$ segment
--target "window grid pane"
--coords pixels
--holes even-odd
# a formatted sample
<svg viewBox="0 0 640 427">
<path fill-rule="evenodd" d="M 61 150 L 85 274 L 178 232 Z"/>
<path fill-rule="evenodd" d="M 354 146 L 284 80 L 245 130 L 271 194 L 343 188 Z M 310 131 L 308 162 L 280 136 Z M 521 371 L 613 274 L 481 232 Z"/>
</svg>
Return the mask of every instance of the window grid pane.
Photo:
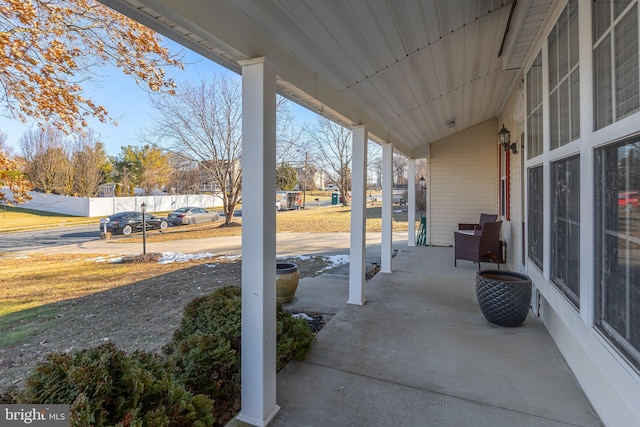
<svg viewBox="0 0 640 427">
<path fill-rule="evenodd" d="M 528 169 L 528 206 L 527 210 L 528 216 L 528 256 L 542 271 L 543 267 L 543 211 L 543 166 L 538 166 Z"/>
<path fill-rule="evenodd" d="M 570 85 L 571 97 L 571 106 L 570 110 L 571 114 L 571 141 L 578 139 L 580 136 L 580 91 L 579 70 L 576 68 L 571 74 L 571 81 Z"/>
<path fill-rule="evenodd" d="M 551 234 L 552 238 L 551 253 L 551 280 L 569 299 L 579 309 L 580 281 L 579 273 L 580 269 L 580 159 L 578 155 L 569 158 L 558 161 L 551 164 L 552 178 L 552 229 Z"/>
<path fill-rule="evenodd" d="M 595 151 L 595 196 L 594 200 L 595 224 L 595 299 L 596 303 L 595 324 L 621 352 L 627 356 L 635 366 L 640 368 L 640 175 L 640 137 L 636 136 L 623 142 L 606 146 Z"/>
<path fill-rule="evenodd" d="M 595 100 L 594 107 L 594 118 L 595 130 L 605 127 L 613 122 L 612 99 L 612 84 L 611 53 L 610 34 L 605 37 L 600 45 L 595 48 L 593 60 L 594 62 L 594 96 Z"/>
<path fill-rule="evenodd" d="M 559 115 L 559 102 L 558 100 L 559 90 L 555 90 L 550 94 L 549 98 L 550 120 L 550 148 L 553 149 L 560 147 Z"/>
<path fill-rule="evenodd" d="M 555 26 L 551 31 L 548 37 L 548 42 L 549 50 L 548 54 L 549 72 L 549 87 L 554 88 L 558 85 L 558 74 L 559 76 L 558 67 L 558 32 Z"/>
<path fill-rule="evenodd" d="M 550 149 L 555 149 L 574 140 L 579 137 L 579 91 L 572 91 L 571 73 L 579 73 L 578 59 L 578 43 L 571 40 L 572 36 L 578 38 L 578 24 L 577 0 L 571 0 L 562 12 L 548 38 L 550 73 L 549 97 L 550 101 Z M 570 67 L 570 63 L 576 63 L 575 67 Z M 553 67 L 557 63 L 557 70 Z M 573 133 L 574 128 L 577 132 Z"/>
<path fill-rule="evenodd" d="M 542 64 L 541 53 L 539 53 L 533 63 L 527 74 L 527 153 L 528 159 L 540 155 L 542 152 L 542 94 Z"/>
<path fill-rule="evenodd" d="M 560 86 L 559 95 L 559 119 L 560 131 L 559 133 L 560 145 L 570 142 L 570 108 L 571 102 L 569 92 L 569 82 L 568 78 L 565 78 Z"/>
<path fill-rule="evenodd" d="M 558 69 L 559 79 L 567 75 L 569 68 L 569 41 L 568 34 L 569 36 L 568 25 L 568 5 L 560 16 L 556 24 L 558 35 Z M 572 2 L 578 2 L 576 0 Z"/>
<path fill-rule="evenodd" d="M 638 36 L 637 31 L 638 27 L 637 4 L 620 21 L 615 28 L 615 58 L 616 90 L 616 118 L 617 120 L 637 110 L 640 105 L 639 80 L 638 53 Z"/>
<path fill-rule="evenodd" d="M 614 10 L 614 20 L 619 17 L 626 7 L 634 1 L 632 0 L 616 0 L 613 2 Z"/>
<path fill-rule="evenodd" d="M 570 44 L 569 49 L 570 59 L 569 64 L 569 68 L 571 69 L 578 65 L 579 59 L 579 41 L 578 8 L 577 2 L 570 2 L 568 6 L 569 22 L 569 42 Z"/>
<path fill-rule="evenodd" d="M 592 30 L 594 44 L 600 39 L 611 25 L 611 4 L 610 0 L 594 0 L 592 4 L 593 29 Z"/>
<path fill-rule="evenodd" d="M 640 111 L 640 70 L 638 54 L 638 5 L 636 0 L 598 0 L 593 3 L 593 19 L 592 26 L 594 55 L 593 56 L 594 82 L 594 130 L 600 129 L 633 113 Z"/>
</svg>

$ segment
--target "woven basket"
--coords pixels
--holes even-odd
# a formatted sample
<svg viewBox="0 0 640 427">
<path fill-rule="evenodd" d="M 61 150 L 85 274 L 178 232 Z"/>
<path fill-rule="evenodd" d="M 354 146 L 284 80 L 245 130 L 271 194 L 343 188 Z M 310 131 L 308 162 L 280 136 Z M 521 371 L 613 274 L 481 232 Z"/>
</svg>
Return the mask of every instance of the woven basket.
<svg viewBox="0 0 640 427">
<path fill-rule="evenodd" d="M 531 280 L 527 275 L 515 272 L 502 270 L 483 270 L 476 273 L 476 293 L 479 306 L 485 318 L 492 324 L 508 327 L 517 327 L 523 324 L 528 314 L 531 302 L 532 285 Z"/>
</svg>

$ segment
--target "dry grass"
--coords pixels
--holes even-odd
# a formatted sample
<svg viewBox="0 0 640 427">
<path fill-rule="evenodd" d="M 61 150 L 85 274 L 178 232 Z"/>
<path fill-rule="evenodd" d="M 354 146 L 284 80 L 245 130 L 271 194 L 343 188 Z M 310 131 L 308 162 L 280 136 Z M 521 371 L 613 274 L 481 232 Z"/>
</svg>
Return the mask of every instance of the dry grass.
<svg viewBox="0 0 640 427">
<path fill-rule="evenodd" d="M 325 233 L 350 231 L 351 207 L 335 206 L 318 209 L 312 209 L 278 212 L 276 216 L 276 228 L 278 233 L 308 232 Z M 234 218 L 233 223 L 225 226 L 222 222 L 217 223 L 188 226 L 171 227 L 162 233 L 152 232 L 147 235 L 147 240 L 151 242 L 157 242 L 174 240 L 219 237 L 223 236 L 240 235 L 242 231 L 242 218 Z M 381 211 L 381 203 L 373 203 L 366 208 L 366 231 L 371 232 L 381 232 L 382 228 Z M 406 206 L 399 208 L 394 205 L 393 222 L 393 231 L 408 231 Z M 137 243 L 143 241 L 140 235 L 135 236 L 125 239 L 126 242 Z"/>
<path fill-rule="evenodd" d="M 18 257 L 7 255 L 0 258 L 0 334 L 29 334 L 28 330 L 9 331 L 15 323 L 35 317 L 48 319 L 46 304 L 71 299 L 103 291 L 190 267 L 197 263 L 211 262 L 206 260 L 164 264 L 153 263 L 125 264 L 99 262 L 100 255 L 34 255 Z M 277 232 L 348 232 L 350 228 L 350 207 L 333 206 L 328 208 L 281 212 L 277 214 Z M 206 238 L 241 234 L 241 217 L 229 226 L 221 226 L 222 222 L 204 225 L 173 227 L 161 233 L 156 231 L 148 233 L 147 238 L 150 242 L 181 239 Z M 13 214 L 26 219 L 21 223 L 33 225 L 36 217 L 40 223 L 59 225 L 61 220 L 75 219 L 61 215 L 46 215 L 41 212 L 11 209 L 4 213 L 8 216 Z M 381 231 L 380 204 L 367 207 L 367 231 Z M 397 231 L 407 231 L 407 212 L 395 207 L 393 229 Z M 141 234 L 121 240 L 128 242 L 141 242 Z M 93 217 L 89 223 L 98 223 Z M 8 220 L 5 224 L 15 222 Z M 36 307 L 40 309 L 29 310 Z"/>
<path fill-rule="evenodd" d="M 151 263 L 130 263 L 126 264 L 99 262 L 108 259 L 94 255 L 35 255 L 14 257 L 6 256 L 0 259 L 0 287 L 3 291 L 0 295 L 0 317 L 22 310 L 63 300 L 75 298 L 125 285 L 132 282 L 146 279 L 191 266 L 195 263 L 209 262 L 212 260 L 206 260 L 167 264 Z M 0 331 L 2 325 L 0 320 Z"/>
<path fill-rule="evenodd" d="M 0 208 L 0 232 L 17 231 L 24 229 L 30 229 L 45 228 L 55 226 L 66 226 L 97 223 L 98 220 L 94 218 L 80 217 L 53 213 L 14 207 L 5 207 Z"/>
</svg>

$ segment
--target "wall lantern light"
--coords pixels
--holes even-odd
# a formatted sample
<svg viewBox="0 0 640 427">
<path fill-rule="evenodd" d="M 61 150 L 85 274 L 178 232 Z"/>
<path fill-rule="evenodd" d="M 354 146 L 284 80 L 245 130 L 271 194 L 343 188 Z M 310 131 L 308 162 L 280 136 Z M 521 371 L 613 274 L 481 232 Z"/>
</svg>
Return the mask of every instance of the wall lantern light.
<svg viewBox="0 0 640 427">
<path fill-rule="evenodd" d="M 502 129 L 500 130 L 498 134 L 501 145 L 505 151 L 506 153 L 510 148 L 513 154 L 517 154 L 517 144 L 515 143 L 510 143 L 510 132 L 505 128 L 503 123 Z"/>
</svg>

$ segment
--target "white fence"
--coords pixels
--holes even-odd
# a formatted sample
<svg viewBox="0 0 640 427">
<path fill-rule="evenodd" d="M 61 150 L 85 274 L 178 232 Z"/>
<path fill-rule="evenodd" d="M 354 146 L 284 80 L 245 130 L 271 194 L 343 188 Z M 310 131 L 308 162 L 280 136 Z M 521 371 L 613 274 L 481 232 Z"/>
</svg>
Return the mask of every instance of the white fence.
<svg viewBox="0 0 640 427">
<path fill-rule="evenodd" d="M 64 196 L 34 192 L 29 192 L 33 199 L 18 206 L 30 209 L 77 216 L 92 217 L 107 216 L 117 212 L 128 211 L 139 211 L 142 203 L 146 203 L 148 212 L 172 211 L 180 207 L 193 206 L 207 208 L 221 208 L 223 204 L 221 196 L 207 194 L 185 195 L 143 196 L 125 197 L 107 197 L 95 198 Z"/>
</svg>

